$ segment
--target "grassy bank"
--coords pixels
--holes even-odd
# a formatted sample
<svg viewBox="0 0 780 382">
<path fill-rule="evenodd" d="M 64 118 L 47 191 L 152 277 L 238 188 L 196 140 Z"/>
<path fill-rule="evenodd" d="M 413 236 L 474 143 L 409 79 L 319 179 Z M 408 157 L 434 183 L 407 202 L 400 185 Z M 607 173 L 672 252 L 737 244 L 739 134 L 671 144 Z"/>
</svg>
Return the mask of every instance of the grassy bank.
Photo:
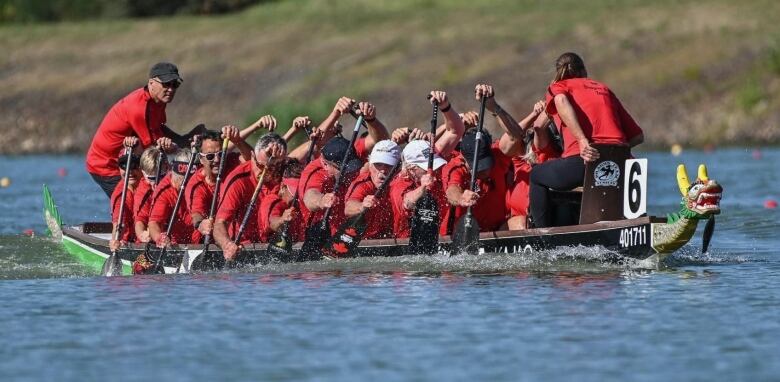
<svg viewBox="0 0 780 382">
<path fill-rule="evenodd" d="M 655 146 L 757 143 L 778 143 L 780 134 L 780 26 L 772 18 L 780 12 L 780 3 L 772 1 L 591 1 L 446 1 L 290 0 L 257 6 L 237 14 L 215 17 L 184 17 L 0 27 L 0 45 L 6 54 L 0 56 L 0 127 L 0 153 L 84 151 L 104 114 L 117 99 L 144 82 L 149 65 L 161 59 L 177 62 L 186 81 L 168 111 L 169 123 L 181 131 L 201 122 L 212 128 L 228 123 L 243 125 L 259 114 L 274 113 L 286 126 L 298 112 L 321 119 L 341 94 L 376 102 L 380 116 L 388 126 L 424 126 L 430 112 L 423 95 L 437 87 L 451 92 L 456 110 L 476 109 L 471 89 L 479 80 L 496 84 L 499 100 L 518 118 L 524 116 L 535 100 L 541 97 L 552 75 L 552 62 L 561 52 L 570 50 L 582 53 L 592 77 L 608 82 L 645 129 L 648 143 Z"/>
</svg>

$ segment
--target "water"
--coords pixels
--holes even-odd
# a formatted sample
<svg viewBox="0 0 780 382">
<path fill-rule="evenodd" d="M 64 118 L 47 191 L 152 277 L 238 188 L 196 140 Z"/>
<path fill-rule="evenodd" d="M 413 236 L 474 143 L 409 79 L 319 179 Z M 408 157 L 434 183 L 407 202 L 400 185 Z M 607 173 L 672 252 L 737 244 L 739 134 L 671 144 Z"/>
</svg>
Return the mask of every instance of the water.
<svg viewBox="0 0 780 382">
<path fill-rule="evenodd" d="M 778 257 L 780 210 L 763 208 L 765 199 L 780 199 L 780 182 L 775 164 L 780 160 L 780 150 L 764 150 L 762 160 L 752 159 L 751 150 L 735 149 L 711 153 L 687 152 L 677 159 L 664 153 L 650 153 L 650 213 L 658 215 L 678 209 L 679 198 L 674 176 L 677 161 L 686 163 L 693 178 L 697 163 L 708 163 L 711 177 L 724 184 L 725 193 L 709 255 L 700 255 L 700 234 L 658 269 L 601 263 L 598 249 L 578 248 L 553 251 L 542 257 L 501 255 L 477 258 L 413 257 L 274 265 L 246 272 L 189 276 L 95 277 L 56 245 L 43 237 L 41 183 L 49 184 L 66 222 L 107 219 L 106 199 L 83 171 L 80 157 L 0 157 L 0 177 L 10 177 L 12 186 L 0 189 L 0 366 L 3 380 L 412 380 L 777 380 L 780 369 L 780 267 Z M 20 234 L 29 228 L 37 232 L 34 239 Z M 58 168 L 65 168 L 67 176 L 58 176 Z"/>
</svg>

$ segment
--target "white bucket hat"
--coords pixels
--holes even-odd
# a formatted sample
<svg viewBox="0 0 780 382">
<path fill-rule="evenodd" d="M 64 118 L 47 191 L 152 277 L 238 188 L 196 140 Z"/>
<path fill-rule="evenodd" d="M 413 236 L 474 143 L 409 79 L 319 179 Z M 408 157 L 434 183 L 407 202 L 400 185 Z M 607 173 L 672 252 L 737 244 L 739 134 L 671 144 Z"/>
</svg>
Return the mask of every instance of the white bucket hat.
<svg viewBox="0 0 780 382">
<path fill-rule="evenodd" d="M 381 163 L 394 166 L 400 161 L 400 148 L 396 143 L 390 140 L 382 140 L 375 144 L 369 157 L 369 162 L 372 164 Z"/>
<path fill-rule="evenodd" d="M 431 149 L 428 141 L 424 140 L 414 140 L 406 145 L 403 151 L 403 158 L 405 163 L 418 166 L 419 167 L 427 170 L 428 162 L 428 158 Z M 433 170 L 436 170 L 448 162 L 447 161 L 434 152 Z"/>
</svg>

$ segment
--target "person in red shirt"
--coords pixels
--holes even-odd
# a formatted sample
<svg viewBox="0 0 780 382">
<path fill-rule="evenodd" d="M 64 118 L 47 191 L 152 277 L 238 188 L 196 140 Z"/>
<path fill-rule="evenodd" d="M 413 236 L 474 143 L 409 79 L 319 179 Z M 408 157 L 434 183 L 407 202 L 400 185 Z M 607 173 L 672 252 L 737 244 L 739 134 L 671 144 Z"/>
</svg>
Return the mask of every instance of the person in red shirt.
<svg viewBox="0 0 780 382">
<path fill-rule="evenodd" d="M 241 238 L 241 243 L 260 241 L 259 218 L 259 213 L 264 196 L 278 192 L 279 185 L 272 174 L 280 170 L 285 161 L 287 146 L 285 140 L 276 133 L 268 133 L 259 138 L 254 148 L 254 155 L 252 159 L 236 167 L 225 180 L 220 192 L 221 194 L 218 210 L 215 219 L 213 230 L 214 241 L 221 247 L 226 260 L 233 260 L 240 247 L 234 241 L 246 212 L 255 189 L 264 170 L 268 168 L 263 180 L 256 202 Z"/>
<path fill-rule="evenodd" d="M 143 243 L 148 243 L 151 239 L 148 229 L 148 225 L 154 189 L 157 185 L 168 172 L 168 164 L 166 156 L 164 152 L 155 146 L 151 146 L 146 149 L 141 156 L 140 164 L 143 177 L 134 193 L 133 209 L 132 210 L 134 219 L 136 242 Z M 160 179 L 157 179 L 157 161 L 160 156 Z"/>
<path fill-rule="evenodd" d="M 134 199 L 134 192 L 137 188 L 142 175 L 139 167 L 140 159 L 137 155 L 133 154 L 131 149 L 126 148 L 118 160 L 120 171 L 120 175 L 124 178 L 125 172 L 129 171 L 128 178 L 128 184 L 125 197 L 122 220 L 122 230 L 118 240 L 114 240 L 115 235 L 120 218 L 120 210 L 122 203 L 121 199 L 124 186 L 124 181 L 120 181 L 111 196 L 111 211 L 113 227 L 112 232 L 112 238 L 109 242 L 110 251 L 115 251 L 122 245 L 135 240 L 134 229 L 133 231 L 134 222 L 132 210 Z M 131 156 L 129 169 L 126 168 L 128 155 Z"/>
<path fill-rule="evenodd" d="M 585 163 L 597 160 L 600 153 L 590 143 L 625 145 L 633 147 L 644 141 L 643 132 L 612 91 L 603 83 L 587 78 L 587 72 L 583 61 L 577 54 L 568 52 L 561 55 L 556 61 L 556 75 L 547 92 L 546 111 L 553 117 L 563 136 L 564 150 L 560 159 L 548 161 L 533 168 L 530 175 L 530 207 L 535 227 L 546 227 L 550 225 L 548 189 L 569 190 L 582 185 L 584 177 Z"/>
<path fill-rule="evenodd" d="M 278 193 L 270 193 L 264 197 L 260 206 L 259 221 L 261 241 L 266 242 L 270 240 L 274 233 L 279 231 L 285 223 L 289 224 L 288 232 L 291 242 L 303 241 L 305 231 L 302 220 L 292 204 L 304 165 L 294 158 L 288 158 L 285 165 L 282 181 Z"/>
<path fill-rule="evenodd" d="M 179 149 L 172 156 L 171 167 L 172 171 L 160 183 L 154 193 L 148 228 L 151 239 L 161 248 L 171 244 L 181 244 L 196 243 L 200 241 L 200 234 L 194 227 L 187 207 L 183 200 L 180 203 L 174 219 L 170 237 L 165 234 L 181 187 L 186 187 L 183 183 L 190 159 L 191 153 L 189 149 Z M 197 168 L 193 166 L 192 172 Z"/>
<path fill-rule="evenodd" d="M 376 207 L 390 205 L 390 199 L 389 194 L 386 189 L 382 194 L 377 195 L 377 190 L 388 177 L 393 176 L 392 172 L 400 160 L 400 150 L 397 144 L 390 140 L 382 140 L 375 145 L 370 155 L 368 165 L 363 168 L 347 190 L 344 212 L 346 218 L 350 218 L 368 210 L 364 216 L 367 223 L 363 238 L 368 239 L 386 238 L 392 236 L 394 220 L 392 211 Z"/>
<path fill-rule="evenodd" d="M 190 138 L 201 131 L 202 127 L 197 127 L 184 136 L 180 136 L 166 126 L 166 105 L 173 101 L 177 90 L 183 81 L 176 66 L 171 63 L 161 62 L 152 66 L 146 86 L 135 90 L 117 102 L 104 117 L 94 136 L 86 156 L 86 170 L 109 197 L 120 179 L 117 160 L 124 138 L 128 136 L 134 136 L 139 138 L 142 150 L 156 142 L 166 151 L 172 150 L 175 143 L 185 147 Z"/>
<path fill-rule="evenodd" d="M 228 152 L 232 146 L 238 148 L 239 152 L 229 152 L 226 156 L 226 162 L 223 169 L 223 180 L 238 165 L 251 159 L 252 149 L 242 138 L 235 126 L 229 125 L 222 127 L 221 131 L 208 130 L 201 135 L 199 158 L 201 167 L 187 183 L 184 196 L 193 224 L 202 235 L 211 234 L 212 222 L 209 216 L 216 183 L 216 179 L 221 159 L 223 138 L 227 138 L 232 144 L 228 146 Z"/>
<path fill-rule="evenodd" d="M 439 206 L 440 216 L 444 217 L 444 213 L 448 208 L 441 181 L 441 169 L 447 162 L 438 154 L 434 152 L 433 174 L 428 174 L 428 155 L 431 149 L 429 140 L 417 139 L 407 143 L 402 152 L 403 165 L 401 170 L 390 185 L 389 195 L 394 216 L 393 231 L 396 238 L 406 238 L 410 236 L 410 220 L 415 212 L 416 203 L 426 191 L 432 193 Z M 446 224 L 442 218 L 440 234 L 445 234 Z"/>
<path fill-rule="evenodd" d="M 327 139 L 318 156 L 308 164 L 301 175 L 301 180 L 298 191 L 303 201 L 300 206 L 300 210 L 305 226 L 322 220 L 326 208 L 331 208 L 330 226 L 333 233 L 345 221 L 344 210 L 344 199 L 347 188 L 353 177 L 367 159 L 375 143 L 390 137 L 384 125 L 376 116 L 376 109 L 373 104 L 366 102 L 357 103 L 357 113 L 363 115 L 368 129 L 368 134 L 356 140 L 351 148 L 348 140 L 339 135 L 333 136 L 334 132 L 338 130 L 338 118 L 348 113 L 355 106 L 355 101 L 343 96 L 337 103 L 331 115 L 317 128 L 323 132 L 323 140 Z M 336 178 L 338 174 L 342 160 L 347 152 L 349 152 L 345 173 L 337 194 L 333 193 Z"/>
</svg>

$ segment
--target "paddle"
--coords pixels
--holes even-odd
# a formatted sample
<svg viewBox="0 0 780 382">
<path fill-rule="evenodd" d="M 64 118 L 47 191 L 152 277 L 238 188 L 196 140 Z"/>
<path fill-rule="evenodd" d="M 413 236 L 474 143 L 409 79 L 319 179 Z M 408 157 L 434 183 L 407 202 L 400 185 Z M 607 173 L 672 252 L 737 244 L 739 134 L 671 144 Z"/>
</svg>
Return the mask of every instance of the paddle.
<svg viewBox="0 0 780 382">
<path fill-rule="evenodd" d="M 478 254 L 479 246 L 479 234 L 480 228 L 478 222 L 473 217 L 472 210 L 472 206 L 469 206 L 465 215 L 460 218 L 456 224 L 452 237 L 452 247 L 450 253 L 451 257 L 457 249 L 464 253 L 474 255 Z M 482 95 L 479 116 L 478 129 L 475 138 L 476 142 L 474 152 L 474 157 L 472 162 L 471 171 L 470 190 L 475 192 L 476 178 L 476 171 L 482 135 L 485 109 L 487 97 Z"/>
<path fill-rule="evenodd" d="M 219 196 L 219 192 L 228 151 L 229 139 L 224 137 L 220 159 L 220 161 L 217 174 L 211 203 L 208 218 L 213 222 L 216 211 L 217 203 Z M 204 250 L 194 259 L 192 267 L 199 270 L 203 270 L 206 266 L 208 252 L 211 241 L 211 233 L 207 233 L 204 238 Z M 177 274 L 182 265 L 186 273 L 190 269 L 188 252 L 185 252 L 177 270 Z M 219 259 L 223 256 L 212 256 L 208 261 L 212 270 L 220 265 L 214 263 L 222 263 Z"/>
<path fill-rule="evenodd" d="M 365 215 L 369 209 L 365 209 L 357 215 L 349 219 L 340 226 L 337 232 L 332 238 L 329 246 L 333 253 L 337 253 L 339 257 L 347 257 L 351 256 L 363 237 L 367 227 L 367 223 L 365 219 Z M 393 178 L 397 169 L 399 168 L 400 162 L 394 166 L 375 193 L 374 196 L 381 196 Z"/>
<path fill-rule="evenodd" d="M 152 189 L 152 194 L 161 180 L 162 158 L 164 154 L 163 150 L 158 146 L 158 154 L 155 161 L 155 184 L 151 185 Z M 143 252 L 142 253 L 144 259 L 149 259 L 149 252 L 151 248 L 151 240 L 147 241 Z"/>
<path fill-rule="evenodd" d="M 292 254 L 292 241 L 289 235 L 289 230 L 290 222 L 284 222 L 278 231 L 274 235 L 269 242 L 267 249 L 271 257 L 286 259 Z M 306 163 L 310 162 L 312 158 L 317 139 L 316 138 L 311 141 L 309 149 L 306 156 Z M 296 187 L 290 206 L 295 209 L 298 209 L 299 199 L 299 194 Z"/>
<path fill-rule="evenodd" d="M 197 147 L 194 147 L 188 164 L 187 169 L 178 192 L 176 201 L 167 225 L 166 232 L 166 237 L 170 238 L 173 226 L 175 222 L 177 213 L 181 203 L 187 183 L 190 178 L 196 157 L 198 156 L 198 152 Z M 167 244 L 163 246 L 152 268 L 153 273 L 164 273 L 163 265 L 163 260 L 167 252 Z"/>
<path fill-rule="evenodd" d="M 441 217 L 438 204 L 432 194 L 426 189 L 421 197 L 417 201 L 415 205 L 415 212 L 410 221 L 410 238 L 406 253 L 412 255 L 416 254 L 429 255 L 437 253 L 438 249 L 438 235 Z M 436 130 L 438 126 L 438 102 L 434 102 L 432 109 L 430 149 L 428 157 L 428 166 L 427 170 L 429 175 L 433 176 L 434 147 L 436 134 Z M 429 94 L 428 99 L 432 98 Z"/>
<path fill-rule="evenodd" d="M 132 149 L 131 147 L 126 147 L 127 156 L 120 206 L 117 227 L 113 235 L 113 240 L 116 241 L 120 239 L 124 228 L 124 210 L 127 191 L 128 187 L 129 175 L 131 171 Z M 108 277 L 122 275 L 122 265 L 121 260 L 116 250 L 111 252 L 111 255 L 105 260 L 100 275 Z"/>
<path fill-rule="evenodd" d="M 240 226 L 235 238 L 234 237 L 233 243 L 240 247 L 241 238 L 246 227 L 258 198 L 268 166 L 266 165 L 261 173 L 257 184 L 254 190 L 248 206 L 243 218 Z M 234 268 L 239 265 L 248 263 L 253 260 L 247 256 L 242 256 L 241 252 L 236 254 L 233 260 L 226 260 L 226 267 Z M 272 158 L 268 158 L 270 163 Z"/>
<path fill-rule="evenodd" d="M 324 243 L 328 243 L 330 235 L 329 222 L 331 209 L 329 206 L 325 211 L 322 220 L 318 222 L 313 222 L 306 230 L 304 242 L 299 255 L 299 260 L 319 259 L 321 257 Z M 349 145 L 340 165 L 340 168 L 334 184 L 332 193 L 337 195 L 346 164 L 364 119 L 363 115 L 359 115 L 357 119 Z"/>
<path fill-rule="evenodd" d="M 714 232 L 715 222 L 715 216 L 710 216 L 706 224 L 703 232 L 702 243 L 702 253 L 707 253 L 711 238 Z"/>
</svg>

